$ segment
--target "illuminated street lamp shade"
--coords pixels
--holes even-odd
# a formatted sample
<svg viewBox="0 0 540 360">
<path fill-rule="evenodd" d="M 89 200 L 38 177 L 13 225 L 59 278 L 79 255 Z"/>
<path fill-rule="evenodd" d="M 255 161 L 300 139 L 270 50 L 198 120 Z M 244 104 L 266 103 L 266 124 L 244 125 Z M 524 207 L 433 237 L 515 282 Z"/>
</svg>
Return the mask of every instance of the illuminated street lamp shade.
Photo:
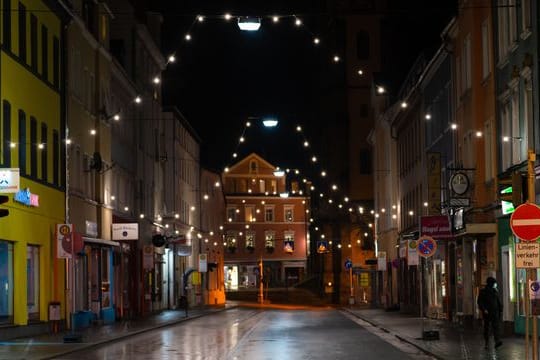
<svg viewBox="0 0 540 360">
<path fill-rule="evenodd" d="M 239 17 L 238 20 L 238 25 L 240 29 L 240 30 L 247 31 L 258 31 L 261 25 L 261 21 L 260 18 L 254 17 Z"/>
<path fill-rule="evenodd" d="M 270 118 L 263 120 L 263 125 L 266 127 L 276 127 L 278 123 L 278 120 Z"/>
</svg>

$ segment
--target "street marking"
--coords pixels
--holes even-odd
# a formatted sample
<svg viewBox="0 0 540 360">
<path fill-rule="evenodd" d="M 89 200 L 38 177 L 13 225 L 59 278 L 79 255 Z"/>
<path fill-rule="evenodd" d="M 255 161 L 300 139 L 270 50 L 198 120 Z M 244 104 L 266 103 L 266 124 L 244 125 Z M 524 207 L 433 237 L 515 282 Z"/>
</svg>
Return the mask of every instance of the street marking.
<svg viewBox="0 0 540 360">
<path fill-rule="evenodd" d="M 341 310 L 340 313 L 354 322 L 361 326 L 366 330 L 382 339 L 395 347 L 399 350 L 409 355 L 415 359 L 426 360 L 436 360 L 436 358 L 425 353 L 416 347 L 398 338 L 393 334 L 381 328 L 375 326 L 366 321 L 359 318 L 353 315 L 346 311 Z"/>
<path fill-rule="evenodd" d="M 540 219 L 514 219 L 511 223 L 515 226 L 529 226 L 540 225 Z"/>
</svg>

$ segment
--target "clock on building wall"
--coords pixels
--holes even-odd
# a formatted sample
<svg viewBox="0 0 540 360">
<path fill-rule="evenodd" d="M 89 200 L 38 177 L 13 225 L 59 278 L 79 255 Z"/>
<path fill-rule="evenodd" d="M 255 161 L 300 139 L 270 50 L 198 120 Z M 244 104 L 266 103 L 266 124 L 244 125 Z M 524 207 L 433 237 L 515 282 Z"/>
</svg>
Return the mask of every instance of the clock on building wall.
<svg viewBox="0 0 540 360">
<path fill-rule="evenodd" d="M 450 187 L 454 193 L 458 195 L 462 195 L 466 193 L 468 191 L 470 183 L 468 178 L 466 174 L 462 172 L 455 172 L 457 173 L 453 174 L 450 180 Z"/>
</svg>

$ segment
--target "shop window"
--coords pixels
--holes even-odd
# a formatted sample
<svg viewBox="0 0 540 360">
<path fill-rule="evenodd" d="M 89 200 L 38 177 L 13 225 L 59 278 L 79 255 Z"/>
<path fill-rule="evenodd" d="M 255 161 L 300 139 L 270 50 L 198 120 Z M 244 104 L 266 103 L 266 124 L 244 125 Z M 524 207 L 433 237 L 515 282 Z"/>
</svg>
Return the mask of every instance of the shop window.
<svg viewBox="0 0 540 360">
<path fill-rule="evenodd" d="M 0 324 L 6 324 L 13 323 L 13 294 L 14 290 L 13 275 L 13 246 L 10 242 L 0 241 Z"/>
<path fill-rule="evenodd" d="M 102 307 L 111 307 L 110 279 L 110 262 L 109 264 L 110 256 L 110 249 L 106 248 L 102 248 L 101 251 L 101 291 Z"/>
<path fill-rule="evenodd" d="M 27 300 L 28 320 L 33 321 L 39 321 L 39 276 L 40 278 L 39 268 L 40 264 L 39 259 L 39 247 L 31 245 L 27 247 Z"/>
</svg>

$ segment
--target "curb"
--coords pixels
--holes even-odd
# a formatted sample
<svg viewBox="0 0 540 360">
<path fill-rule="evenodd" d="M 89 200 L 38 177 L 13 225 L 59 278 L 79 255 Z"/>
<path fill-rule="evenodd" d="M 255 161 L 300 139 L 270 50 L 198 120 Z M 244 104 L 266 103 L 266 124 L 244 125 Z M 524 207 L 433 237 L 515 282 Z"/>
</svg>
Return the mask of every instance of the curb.
<svg viewBox="0 0 540 360">
<path fill-rule="evenodd" d="M 413 346 L 427 355 L 431 356 L 439 360 L 445 360 L 445 358 L 426 349 L 412 341 L 386 328 L 379 324 L 374 322 L 371 320 L 361 316 L 347 308 L 341 308 L 341 310 L 345 311 L 354 316 L 370 324 L 371 325 L 380 329 L 387 333 L 391 334 L 401 341 L 409 344 Z"/>
<path fill-rule="evenodd" d="M 137 335 L 154 330 L 178 324 L 183 322 L 192 320 L 209 315 L 237 308 L 239 305 L 232 305 L 232 306 L 217 310 L 186 317 L 181 319 L 171 321 L 141 329 L 125 333 L 112 338 L 104 339 L 89 343 L 84 344 L 79 347 L 51 355 L 47 355 L 46 357 L 38 358 L 41 360 L 46 360 L 55 359 L 59 357 L 100 346 L 104 344 L 111 343 L 133 336 Z"/>
</svg>

